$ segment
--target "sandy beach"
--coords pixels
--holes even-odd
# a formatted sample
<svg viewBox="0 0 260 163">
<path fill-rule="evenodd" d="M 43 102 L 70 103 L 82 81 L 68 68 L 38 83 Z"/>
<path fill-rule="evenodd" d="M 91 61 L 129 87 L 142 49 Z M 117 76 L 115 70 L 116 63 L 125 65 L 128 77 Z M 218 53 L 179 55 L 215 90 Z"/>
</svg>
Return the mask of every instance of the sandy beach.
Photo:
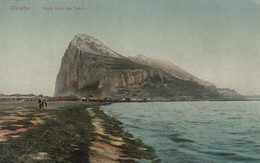
<svg viewBox="0 0 260 163">
<path fill-rule="evenodd" d="M 135 138 L 129 133 L 124 130 L 121 122 L 112 117 L 106 115 L 99 107 L 106 104 L 102 103 L 70 102 L 51 102 L 46 109 L 39 110 L 36 102 L 19 102 L 17 103 L 0 103 L 0 162 L 94 162 L 92 163 L 109 162 L 113 163 L 120 162 L 161 162 L 156 157 L 154 150 L 150 147 L 146 145 L 140 140 Z"/>
</svg>

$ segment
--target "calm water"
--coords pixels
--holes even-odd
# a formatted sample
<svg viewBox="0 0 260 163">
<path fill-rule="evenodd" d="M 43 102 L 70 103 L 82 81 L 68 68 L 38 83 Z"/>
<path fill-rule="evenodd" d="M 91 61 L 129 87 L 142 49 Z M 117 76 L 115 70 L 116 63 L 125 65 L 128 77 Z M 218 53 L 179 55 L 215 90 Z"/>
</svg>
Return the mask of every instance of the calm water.
<svg viewBox="0 0 260 163">
<path fill-rule="evenodd" d="M 141 139 L 147 144 L 153 147 L 156 151 L 157 156 L 164 162 L 170 163 L 175 162 L 260 162 L 260 102 L 169 102 L 165 103 L 120 103 L 102 107 L 108 115 L 114 116 L 124 124 L 125 129 L 129 131 L 136 137 Z"/>
</svg>

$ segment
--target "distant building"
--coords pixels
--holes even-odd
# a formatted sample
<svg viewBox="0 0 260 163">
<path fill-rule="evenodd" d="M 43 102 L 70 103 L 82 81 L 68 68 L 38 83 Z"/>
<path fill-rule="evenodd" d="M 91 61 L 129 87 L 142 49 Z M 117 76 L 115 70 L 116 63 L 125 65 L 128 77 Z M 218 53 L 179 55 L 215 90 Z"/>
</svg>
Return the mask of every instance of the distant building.
<svg viewBox="0 0 260 163">
<path fill-rule="evenodd" d="M 56 101 L 80 101 L 81 99 L 79 97 L 73 96 L 61 96 L 57 98 Z"/>
<path fill-rule="evenodd" d="M 93 102 L 98 102 L 102 101 L 102 99 L 97 97 L 90 97 L 89 96 L 88 101 Z"/>
<path fill-rule="evenodd" d="M 0 98 L 0 102 L 16 101 L 37 101 L 38 97 L 39 96 L 33 95 L 25 95 L 16 94 L 12 95 L 1 95 Z"/>
</svg>

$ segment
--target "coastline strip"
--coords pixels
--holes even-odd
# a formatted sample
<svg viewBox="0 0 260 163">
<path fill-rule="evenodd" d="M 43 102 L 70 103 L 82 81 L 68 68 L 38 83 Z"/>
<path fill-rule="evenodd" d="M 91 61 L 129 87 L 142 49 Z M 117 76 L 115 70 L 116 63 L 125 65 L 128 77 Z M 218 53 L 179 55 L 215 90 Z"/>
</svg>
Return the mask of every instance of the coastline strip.
<svg viewBox="0 0 260 163">
<path fill-rule="evenodd" d="M 144 162 L 162 162 L 157 157 L 153 148 L 144 144 L 142 140 L 134 138 L 134 136 L 128 132 L 124 130 L 122 126 L 123 124 L 115 118 L 107 115 L 104 111 L 99 108 L 87 108 L 86 110 L 92 118 L 92 124 L 94 128 L 95 135 L 93 140 L 89 148 L 90 150 L 89 160 L 94 163 L 105 162 L 126 162 L 135 163 L 140 161 Z"/>
<path fill-rule="evenodd" d="M 124 154 L 122 149 L 119 147 L 124 144 L 126 144 L 125 143 L 122 138 L 113 136 L 110 134 L 105 133 L 104 128 L 102 125 L 102 119 L 95 117 L 96 115 L 93 110 L 92 108 L 87 108 L 86 110 L 93 119 L 92 120 L 92 125 L 93 125 L 95 129 L 95 133 L 97 134 L 96 140 L 92 141 L 90 147 L 89 146 L 91 153 L 89 159 L 90 162 L 96 163 L 105 162 L 118 163 L 120 159 L 130 159 Z"/>
</svg>

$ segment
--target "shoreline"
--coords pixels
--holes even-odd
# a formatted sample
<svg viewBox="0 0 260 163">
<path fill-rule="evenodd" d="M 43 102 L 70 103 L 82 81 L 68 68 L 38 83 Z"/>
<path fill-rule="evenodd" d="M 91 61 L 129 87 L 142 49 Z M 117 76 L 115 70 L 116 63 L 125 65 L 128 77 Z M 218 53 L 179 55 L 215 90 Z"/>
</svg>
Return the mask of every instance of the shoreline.
<svg viewBox="0 0 260 163">
<path fill-rule="evenodd" d="M 121 122 L 105 114 L 99 107 L 110 104 L 111 103 L 92 103 L 62 102 L 50 102 L 47 109 L 39 110 L 38 105 L 32 102 L 26 102 L 24 103 L 10 103 L 5 106 L 0 105 L 0 113 L 1 117 L 0 126 L 1 127 L 0 134 L 0 161 L 9 162 L 35 162 L 39 161 L 50 162 L 102 162 L 106 161 L 115 162 L 138 162 L 139 159 L 148 162 L 161 162 L 156 156 L 153 148 L 146 145 L 139 139 L 134 138 L 131 134 L 124 130 Z"/>
<path fill-rule="evenodd" d="M 108 160 L 112 162 L 116 161 L 123 162 L 136 162 L 137 159 L 142 159 L 151 162 L 159 162 L 159 159 L 156 159 L 156 157 L 154 149 L 146 145 L 139 139 L 134 138 L 133 135 L 124 130 L 122 126 L 122 123 L 114 118 L 107 115 L 100 109 L 96 109 L 88 108 L 87 110 L 93 118 L 92 123 L 95 127 L 97 136 L 96 136 L 94 141 L 91 142 L 90 150 L 94 152 L 90 156 L 90 162 L 103 162 Z"/>
</svg>

